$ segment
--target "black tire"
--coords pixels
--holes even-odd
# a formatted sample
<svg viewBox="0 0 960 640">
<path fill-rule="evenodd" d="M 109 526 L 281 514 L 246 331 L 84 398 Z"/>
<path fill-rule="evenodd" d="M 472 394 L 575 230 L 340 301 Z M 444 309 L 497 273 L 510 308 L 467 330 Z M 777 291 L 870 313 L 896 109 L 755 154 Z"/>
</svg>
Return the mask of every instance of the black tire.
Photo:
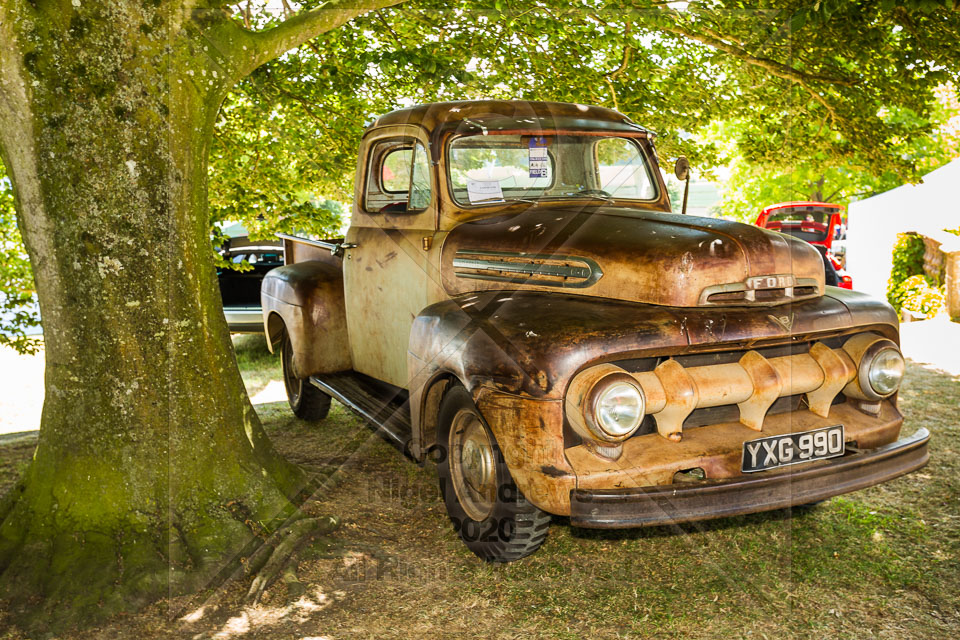
<svg viewBox="0 0 960 640">
<path fill-rule="evenodd" d="M 293 370 L 292 364 L 293 352 L 291 342 L 285 330 L 284 330 L 281 342 L 281 359 L 284 383 L 289 404 L 294 413 L 298 418 L 309 421 L 320 421 L 328 415 L 331 403 L 331 397 L 313 385 L 306 379 L 298 378 Z"/>
<path fill-rule="evenodd" d="M 469 393 L 458 384 L 448 391 L 441 402 L 438 418 L 438 447 L 433 453 L 437 461 L 440 490 L 450 518 L 462 541 L 477 556 L 489 562 L 512 562 L 534 553 L 547 537 L 551 516 L 528 502 L 516 486 L 492 433 L 475 406 Z M 481 465 L 486 471 L 478 474 L 487 480 L 477 481 L 478 473 L 464 460 L 467 449 L 485 451 L 478 456 L 487 462 Z M 495 492 L 473 491 L 466 475 L 485 487 L 494 486 Z M 490 447 L 485 450 L 475 444 L 477 437 Z M 462 498 L 462 493 L 480 496 L 476 503 L 470 496 Z M 464 447 L 463 437 L 468 431 L 471 438 Z"/>
</svg>

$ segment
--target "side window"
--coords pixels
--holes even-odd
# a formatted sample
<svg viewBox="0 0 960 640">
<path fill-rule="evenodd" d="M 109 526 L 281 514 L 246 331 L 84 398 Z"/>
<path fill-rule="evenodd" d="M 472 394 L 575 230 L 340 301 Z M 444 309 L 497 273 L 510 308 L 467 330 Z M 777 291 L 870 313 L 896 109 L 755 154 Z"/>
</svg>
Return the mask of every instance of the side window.
<svg viewBox="0 0 960 640">
<path fill-rule="evenodd" d="M 425 149 L 422 144 L 417 143 L 414 152 L 411 171 L 410 194 L 408 206 L 408 210 L 414 211 L 426 209 L 429 205 L 431 192 L 430 187 L 430 178 L 429 163 Z"/>
<path fill-rule="evenodd" d="M 365 209 L 371 213 L 400 213 L 421 211 L 429 206 L 431 194 L 430 173 L 430 164 L 424 145 L 411 139 L 399 138 L 378 142 L 371 151 L 369 168 L 365 193 Z"/>
<path fill-rule="evenodd" d="M 652 179 L 646 162 L 637 144 L 631 140 L 624 138 L 604 138 L 599 140 L 596 147 L 597 165 L 600 188 L 616 198 L 643 200 L 654 200 L 657 195 L 657 189 Z"/>
<path fill-rule="evenodd" d="M 412 152 L 411 148 L 398 148 L 387 152 L 381 166 L 381 183 L 384 193 L 401 193 L 406 194 L 409 188 L 410 180 L 411 156 Z"/>
</svg>

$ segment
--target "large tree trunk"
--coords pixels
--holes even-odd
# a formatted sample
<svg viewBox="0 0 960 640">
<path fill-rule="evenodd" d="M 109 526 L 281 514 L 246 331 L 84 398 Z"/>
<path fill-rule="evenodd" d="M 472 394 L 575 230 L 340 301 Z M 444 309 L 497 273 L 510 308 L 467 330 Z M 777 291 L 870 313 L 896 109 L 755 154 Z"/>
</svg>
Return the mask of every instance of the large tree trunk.
<svg viewBox="0 0 960 640">
<path fill-rule="evenodd" d="M 46 358 L 46 395 L 36 456 L 17 488 L 0 503 L 0 592 L 24 606 L 39 594 L 47 603 L 33 615 L 55 610 L 62 624 L 127 608 L 158 595 L 195 588 L 251 552 L 259 537 L 293 514 L 301 473 L 275 454 L 244 391 L 219 302 L 206 213 L 206 157 L 218 105 L 240 70 L 205 37 L 203 11 L 161 2 L 59 2 L 0 0 L 0 147 L 15 188 L 20 225 L 34 270 L 43 323 Z M 223 13 L 213 9 L 209 19 L 223 21 Z"/>
</svg>

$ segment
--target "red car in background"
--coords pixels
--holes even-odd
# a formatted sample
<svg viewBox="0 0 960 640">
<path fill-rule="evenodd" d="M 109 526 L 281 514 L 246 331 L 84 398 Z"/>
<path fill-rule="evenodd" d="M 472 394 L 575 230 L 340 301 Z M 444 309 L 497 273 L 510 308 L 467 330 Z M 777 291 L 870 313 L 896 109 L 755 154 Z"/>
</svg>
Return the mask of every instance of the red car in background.
<svg viewBox="0 0 960 640">
<path fill-rule="evenodd" d="M 823 257 L 824 263 L 826 284 L 848 289 L 852 289 L 852 278 L 845 274 L 842 263 L 833 252 L 833 241 L 841 238 L 845 231 L 841 215 L 845 208 L 836 204 L 820 202 L 787 202 L 770 205 L 762 210 L 756 222 L 756 226 L 784 233 L 805 241 L 816 247 Z"/>
</svg>

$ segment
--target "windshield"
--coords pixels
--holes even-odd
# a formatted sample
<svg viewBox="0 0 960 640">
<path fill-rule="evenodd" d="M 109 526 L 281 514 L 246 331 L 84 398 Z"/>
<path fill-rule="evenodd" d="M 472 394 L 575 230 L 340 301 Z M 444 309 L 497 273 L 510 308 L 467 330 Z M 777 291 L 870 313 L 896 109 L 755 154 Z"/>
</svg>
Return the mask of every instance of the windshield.
<svg viewBox="0 0 960 640">
<path fill-rule="evenodd" d="M 779 231 L 809 242 L 822 242 L 826 240 L 829 234 L 829 225 L 831 220 L 832 212 L 803 210 L 788 210 L 776 211 L 770 214 L 765 225 L 767 229 Z"/>
<path fill-rule="evenodd" d="M 644 152 L 635 140 L 629 138 L 547 134 L 543 135 L 478 135 L 459 137 L 451 142 L 448 153 L 448 169 L 452 195 L 456 202 L 463 205 L 476 205 L 500 203 L 507 201 L 537 201 L 551 198 L 650 201 L 658 198 L 658 190 Z"/>
</svg>

